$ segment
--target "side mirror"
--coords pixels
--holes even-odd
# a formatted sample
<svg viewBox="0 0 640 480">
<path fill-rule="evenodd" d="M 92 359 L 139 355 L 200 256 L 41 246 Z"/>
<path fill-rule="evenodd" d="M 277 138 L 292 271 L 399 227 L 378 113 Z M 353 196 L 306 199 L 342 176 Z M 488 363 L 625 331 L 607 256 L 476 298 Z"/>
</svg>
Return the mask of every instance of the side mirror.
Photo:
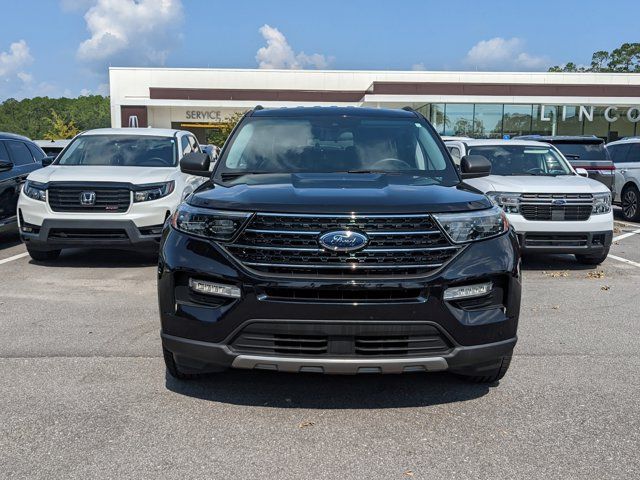
<svg viewBox="0 0 640 480">
<path fill-rule="evenodd" d="M 180 162 L 180 169 L 183 173 L 197 176 L 210 177 L 211 173 L 209 170 L 211 160 L 208 154 L 200 152 L 193 152 L 185 155 Z"/>
<path fill-rule="evenodd" d="M 46 156 L 48 157 L 44 157 L 41 162 L 42 162 L 43 167 L 45 167 L 51 165 L 56 158 L 56 156 Z"/>
<path fill-rule="evenodd" d="M 582 177 L 588 178 L 589 176 L 589 174 L 587 170 L 583 168 L 576 168 L 575 170 L 578 175 Z"/>
<path fill-rule="evenodd" d="M 492 166 L 490 161 L 486 157 L 479 155 L 469 155 L 463 157 L 460 162 L 460 169 L 463 180 L 487 176 L 490 175 Z"/>
<path fill-rule="evenodd" d="M 7 171 L 12 169 L 14 165 L 13 163 L 7 160 L 0 160 L 0 171 Z"/>
</svg>

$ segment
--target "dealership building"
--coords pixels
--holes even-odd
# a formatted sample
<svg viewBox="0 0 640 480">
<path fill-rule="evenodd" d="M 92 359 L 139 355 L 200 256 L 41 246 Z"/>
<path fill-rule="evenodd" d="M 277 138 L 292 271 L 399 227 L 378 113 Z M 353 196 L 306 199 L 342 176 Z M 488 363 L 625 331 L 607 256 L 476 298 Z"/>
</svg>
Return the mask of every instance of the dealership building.
<svg viewBox="0 0 640 480">
<path fill-rule="evenodd" d="M 609 141 L 628 136 L 640 135 L 640 74 L 496 72 L 357 71 L 234 69 L 115 68 L 109 70 L 112 127 L 133 125 L 183 129 L 193 131 L 202 143 L 207 143 L 207 137 L 234 113 L 248 110 L 259 104 L 266 108 L 324 105 L 361 106 L 392 108 L 410 106 L 424 114 L 442 135 L 460 135 L 484 138 L 500 138 L 526 134 L 557 135 L 596 135 Z"/>
</svg>

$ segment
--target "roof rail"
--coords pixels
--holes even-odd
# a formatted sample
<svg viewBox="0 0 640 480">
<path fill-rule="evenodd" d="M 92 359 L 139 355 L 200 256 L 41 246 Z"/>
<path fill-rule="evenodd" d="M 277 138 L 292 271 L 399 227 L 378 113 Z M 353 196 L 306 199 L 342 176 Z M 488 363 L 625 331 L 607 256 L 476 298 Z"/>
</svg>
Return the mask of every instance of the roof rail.
<svg viewBox="0 0 640 480">
<path fill-rule="evenodd" d="M 405 106 L 401 108 L 403 109 L 402 110 L 411 112 L 415 112 L 414 108 L 410 106 Z"/>
<path fill-rule="evenodd" d="M 265 108 L 261 105 L 256 105 L 253 110 L 258 111 L 258 110 L 262 110 Z"/>
</svg>

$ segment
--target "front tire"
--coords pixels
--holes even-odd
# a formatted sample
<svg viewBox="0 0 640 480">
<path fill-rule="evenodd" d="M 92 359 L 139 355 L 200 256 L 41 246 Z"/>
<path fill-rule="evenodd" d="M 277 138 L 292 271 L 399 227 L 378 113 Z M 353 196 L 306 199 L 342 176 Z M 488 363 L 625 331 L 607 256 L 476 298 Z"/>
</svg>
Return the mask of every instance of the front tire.
<svg viewBox="0 0 640 480">
<path fill-rule="evenodd" d="M 585 265 L 592 265 L 596 266 L 601 264 L 607 258 L 610 249 L 606 248 L 603 252 L 596 254 L 587 255 L 587 254 L 575 254 L 577 261 Z"/>
<path fill-rule="evenodd" d="M 458 374 L 459 376 L 468 381 L 474 383 L 485 383 L 492 384 L 502 379 L 508 371 L 512 357 L 511 355 L 507 355 L 500 358 L 498 365 L 492 370 L 488 370 L 481 375 L 475 374 Z"/>
<path fill-rule="evenodd" d="M 635 185 L 629 185 L 624 188 L 621 194 L 623 218 L 628 221 L 636 221 L 640 220 L 640 192 Z"/>
<path fill-rule="evenodd" d="M 31 248 L 27 245 L 27 251 L 33 260 L 38 261 L 50 261 L 54 260 L 58 258 L 62 250 L 36 250 Z"/>
</svg>

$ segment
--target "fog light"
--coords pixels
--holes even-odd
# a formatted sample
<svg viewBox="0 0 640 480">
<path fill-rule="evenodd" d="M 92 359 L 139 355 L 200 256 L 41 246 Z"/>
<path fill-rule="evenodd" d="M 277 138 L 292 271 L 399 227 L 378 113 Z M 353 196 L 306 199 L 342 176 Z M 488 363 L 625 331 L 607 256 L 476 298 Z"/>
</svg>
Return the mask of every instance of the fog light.
<svg viewBox="0 0 640 480">
<path fill-rule="evenodd" d="M 189 285 L 192 290 L 198 293 L 208 295 L 235 298 L 241 298 L 241 292 L 240 288 L 233 286 L 213 283 L 200 280 L 196 280 L 190 277 L 189 281 Z"/>
<path fill-rule="evenodd" d="M 486 282 L 486 283 L 471 285 L 447 288 L 444 293 L 444 300 L 454 300 L 484 296 L 490 293 L 492 288 L 492 282 Z"/>
</svg>

